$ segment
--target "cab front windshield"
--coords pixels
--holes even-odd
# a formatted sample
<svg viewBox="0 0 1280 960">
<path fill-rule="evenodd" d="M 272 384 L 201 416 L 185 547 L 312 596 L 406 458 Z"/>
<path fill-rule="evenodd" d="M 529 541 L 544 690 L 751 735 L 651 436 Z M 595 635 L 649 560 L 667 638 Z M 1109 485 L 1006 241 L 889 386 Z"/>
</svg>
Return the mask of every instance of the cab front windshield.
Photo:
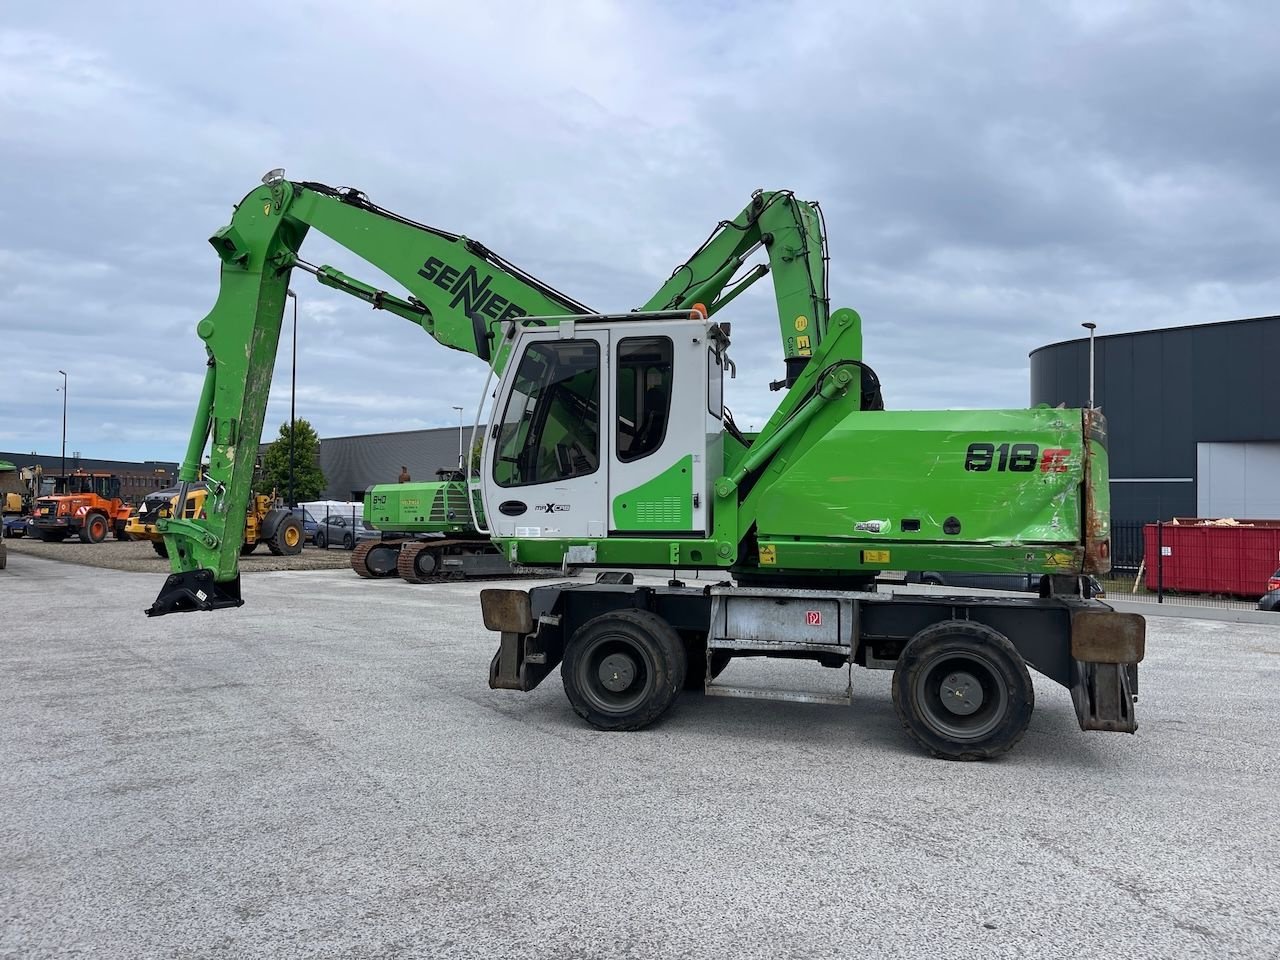
<svg viewBox="0 0 1280 960">
<path fill-rule="evenodd" d="M 511 487 L 551 482 L 593 474 L 599 467 L 600 352 L 595 340 L 535 342 L 529 345 L 521 359 L 498 432 L 493 477 L 500 486 Z"/>
</svg>

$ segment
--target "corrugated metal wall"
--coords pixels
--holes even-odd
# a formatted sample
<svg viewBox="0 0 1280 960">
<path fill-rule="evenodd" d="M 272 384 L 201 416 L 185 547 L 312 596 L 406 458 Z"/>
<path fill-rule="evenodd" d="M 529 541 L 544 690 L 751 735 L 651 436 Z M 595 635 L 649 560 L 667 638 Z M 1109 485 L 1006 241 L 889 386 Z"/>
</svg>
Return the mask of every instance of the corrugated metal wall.
<svg viewBox="0 0 1280 960">
<path fill-rule="evenodd" d="M 1119 522 L 1147 522 L 1197 514 L 1198 443 L 1280 441 L 1280 418 L 1277 414 L 1276 364 L 1280 354 L 1280 317 L 1261 318 L 1097 337 L 1095 345 L 1095 399 L 1109 420 L 1113 519 Z M 1041 347 L 1030 354 L 1031 404 L 1087 406 L 1089 376 L 1087 338 Z"/>
<path fill-rule="evenodd" d="M 437 469 L 454 469 L 458 459 L 458 428 L 447 428 L 322 439 L 320 445 L 320 464 L 327 482 L 324 498 L 337 500 L 362 499 L 365 488 L 376 483 L 397 482 L 402 465 L 407 467 L 412 479 L 416 481 L 433 480 Z M 464 430 L 464 447 L 470 436 L 470 425 Z"/>
</svg>

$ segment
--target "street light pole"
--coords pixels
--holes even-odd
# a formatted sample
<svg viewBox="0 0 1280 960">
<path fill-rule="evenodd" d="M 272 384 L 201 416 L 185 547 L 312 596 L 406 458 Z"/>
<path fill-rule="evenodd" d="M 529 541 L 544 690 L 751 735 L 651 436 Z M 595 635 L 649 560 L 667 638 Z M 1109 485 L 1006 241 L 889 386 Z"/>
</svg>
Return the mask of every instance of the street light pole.
<svg viewBox="0 0 1280 960">
<path fill-rule="evenodd" d="M 297 336 L 297 294 L 291 289 L 287 289 L 287 297 L 293 299 L 293 323 L 292 346 L 291 375 L 291 404 L 289 450 L 289 492 L 288 503 L 291 509 L 296 506 L 295 491 L 295 431 L 296 409 L 296 358 Z"/>
<path fill-rule="evenodd" d="M 67 405 L 67 375 L 64 370 L 57 371 L 64 377 L 64 383 L 62 388 L 63 396 L 62 438 L 61 453 L 61 471 L 64 487 L 66 483 L 65 455 L 66 439 Z"/>
<path fill-rule="evenodd" d="M 1095 359 L 1094 332 L 1096 328 L 1096 324 L 1092 322 L 1083 322 L 1081 326 L 1089 331 L 1089 392 L 1088 397 L 1090 410 L 1095 409 Z"/>
<path fill-rule="evenodd" d="M 455 405 L 452 408 L 458 412 L 458 468 L 460 471 L 464 470 L 463 436 L 463 429 L 462 414 L 464 407 Z"/>
</svg>

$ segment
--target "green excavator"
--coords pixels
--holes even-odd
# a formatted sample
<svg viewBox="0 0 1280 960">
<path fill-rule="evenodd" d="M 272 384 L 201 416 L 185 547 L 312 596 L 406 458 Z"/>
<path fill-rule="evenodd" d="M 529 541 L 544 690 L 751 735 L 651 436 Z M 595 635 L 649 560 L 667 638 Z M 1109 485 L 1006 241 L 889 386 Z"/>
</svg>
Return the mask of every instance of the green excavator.
<svg viewBox="0 0 1280 960">
<path fill-rule="evenodd" d="M 829 307 L 825 229 L 819 207 L 786 191 L 756 192 L 737 217 L 723 221 L 647 302 L 624 314 L 599 313 L 523 272 L 476 241 L 392 213 L 353 189 L 290 180 L 273 170 L 210 240 L 223 265 L 219 299 L 197 327 L 209 364 L 179 482 L 193 483 L 206 446 L 214 507 L 204 519 L 171 518 L 163 526 L 173 571 L 149 615 L 241 605 L 239 545 L 253 458 L 262 425 L 288 285 L 295 270 L 418 325 L 441 345 L 473 355 L 490 367 L 472 429 L 480 461 L 466 479 L 471 522 L 513 563 L 550 569 L 605 567 L 597 582 L 482 591 L 484 625 L 501 634 L 488 679 L 494 689 L 532 690 L 558 666 L 573 709 L 599 729 L 638 729 L 662 717 L 687 684 L 713 695 L 825 700 L 833 695 L 727 685 L 719 675 L 735 658 L 764 657 L 893 670 L 893 702 L 909 735 L 938 756 L 981 759 L 1009 749 L 1027 727 L 1034 696 L 1027 664 L 1071 691 L 1081 728 L 1132 731 L 1145 624 L 1087 596 L 1087 576 L 1110 569 L 1106 421 L 1097 409 L 894 411 L 884 409 L 877 377 L 862 360 L 862 320 L 853 309 Z M 776 410 L 757 434 L 741 432 L 723 402 L 723 378 L 732 376 L 730 304 L 765 275 L 772 275 L 783 359 Z M 873 577 L 887 568 L 1034 572 L 1043 575 L 1040 598 L 958 597 L 876 591 Z M 299 257 L 303 241 L 314 228 L 386 273 L 405 289 L 397 295 Z M 705 572 L 706 582 L 651 586 L 615 569 Z"/>
<path fill-rule="evenodd" d="M 381 539 L 361 541 L 351 553 L 351 567 L 360 576 L 371 580 L 397 576 L 408 583 L 450 582 L 465 579 L 496 579 L 537 573 L 512 564 L 488 536 L 476 530 L 485 523 L 482 503 L 470 503 L 465 472 L 459 469 L 439 469 L 435 481 L 373 485 L 364 492 L 363 519 L 382 533 Z"/>
</svg>

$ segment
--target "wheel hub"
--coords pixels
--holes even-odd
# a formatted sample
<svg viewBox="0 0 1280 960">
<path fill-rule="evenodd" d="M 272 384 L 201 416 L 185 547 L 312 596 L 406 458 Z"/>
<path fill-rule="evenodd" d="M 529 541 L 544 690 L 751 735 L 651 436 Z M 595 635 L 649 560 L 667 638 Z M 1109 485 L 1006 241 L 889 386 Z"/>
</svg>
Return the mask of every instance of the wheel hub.
<svg viewBox="0 0 1280 960">
<path fill-rule="evenodd" d="M 636 664 L 632 658 L 622 653 L 612 653 L 602 659 L 598 671 L 598 677 L 602 685 L 611 692 L 620 693 L 629 688 L 636 678 Z"/>
<path fill-rule="evenodd" d="M 967 671 L 956 670 L 950 673 L 941 681 L 940 694 L 943 706 L 951 713 L 958 716 L 970 716 L 980 709 L 984 700 L 983 690 L 977 678 Z"/>
</svg>

